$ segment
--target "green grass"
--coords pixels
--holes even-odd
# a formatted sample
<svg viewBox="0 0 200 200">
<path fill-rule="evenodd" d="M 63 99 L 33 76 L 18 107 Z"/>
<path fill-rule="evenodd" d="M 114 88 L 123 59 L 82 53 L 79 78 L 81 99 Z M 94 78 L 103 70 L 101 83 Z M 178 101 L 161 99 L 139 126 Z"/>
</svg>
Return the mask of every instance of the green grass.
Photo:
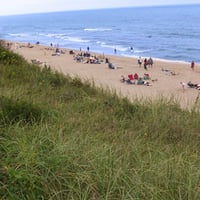
<svg viewBox="0 0 200 200">
<path fill-rule="evenodd" d="M 119 98 L 116 94 L 94 87 L 93 83 L 83 82 L 77 77 L 73 78 L 54 72 L 47 65 L 43 68 L 29 64 L 21 57 L 1 47 L 0 52 L 0 159 L 0 199 L 13 200 L 37 199 L 104 200 L 175 200 L 200 200 L 200 114 L 198 110 L 199 99 L 192 110 L 182 110 L 175 100 L 160 99 L 156 101 L 149 100 L 144 102 L 137 100 L 132 104 L 127 98 Z"/>
</svg>

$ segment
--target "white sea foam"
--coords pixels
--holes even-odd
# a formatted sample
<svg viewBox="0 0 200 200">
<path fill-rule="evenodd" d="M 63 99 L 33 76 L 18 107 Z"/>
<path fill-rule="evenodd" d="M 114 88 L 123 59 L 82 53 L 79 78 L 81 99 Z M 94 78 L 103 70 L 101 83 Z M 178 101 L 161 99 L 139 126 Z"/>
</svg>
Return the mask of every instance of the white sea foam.
<svg viewBox="0 0 200 200">
<path fill-rule="evenodd" d="M 11 33 L 7 35 L 14 37 L 20 37 L 18 38 L 22 37 L 26 37 L 30 35 L 23 33 L 13 33 L 15 34 Z"/>
<path fill-rule="evenodd" d="M 98 32 L 111 31 L 113 30 L 110 28 L 85 28 L 84 31 Z"/>
<path fill-rule="evenodd" d="M 79 37 L 72 37 L 65 34 L 54 34 L 50 33 L 46 35 L 47 37 L 59 39 L 66 41 L 68 41 L 78 43 L 86 43 L 91 41 L 89 40 L 83 39 Z"/>
<path fill-rule="evenodd" d="M 103 43 L 102 42 L 101 47 L 113 49 L 113 50 L 116 49 L 118 51 L 123 51 L 124 52 L 128 50 L 128 47 L 126 47 L 118 45 L 109 45 L 105 43 Z"/>
<path fill-rule="evenodd" d="M 101 41 L 97 41 L 96 44 L 100 45 L 103 46 L 101 45 L 106 45 L 106 43 Z"/>
<path fill-rule="evenodd" d="M 61 39 L 73 42 L 82 43 L 86 43 L 90 42 L 90 40 L 86 40 L 78 37 L 72 37 L 66 36 Z"/>
<path fill-rule="evenodd" d="M 136 49 L 135 48 L 134 53 L 140 53 L 138 54 L 142 53 L 149 52 L 152 50 L 150 49 L 148 49 L 142 50 Z"/>
<path fill-rule="evenodd" d="M 14 18 L 6 17 L 0 21 L 1 26 L 0 29 L 1 38 L 4 39 L 26 42 L 35 42 L 39 41 L 46 44 L 53 43 L 58 43 L 64 45 L 64 47 L 77 48 L 82 47 L 83 49 L 89 46 L 92 51 L 98 51 L 110 54 L 114 54 L 114 49 L 117 48 L 117 55 L 150 57 L 155 57 L 172 60 L 190 61 L 194 60 L 196 63 L 200 63 L 199 51 L 198 47 L 199 41 L 200 26 L 196 26 L 200 20 L 200 16 L 198 13 L 200 6 L 184 6 L 178 7 L 180 12 L 177 13 L 175 7 L 170 7 L 161 8 L 163 7 L 120 9 L 104 9 L 97 11 L 89 11 L 61 12 L 56 14 L 48 14 L 34 15 L 15 16 Z M 187 20 L 182 21 L 182 17 L 185 13 L 189 13 Z M 171 23 L 174 19 L 176 19 L 177 24 Z M 30 20 L 35 22 L 30 27 Z M 144 13 L 149 13 L 150 11 L 151 15 L 144 15 Z M 133 51 L 131 52 L 130 46 L 133 46 Z M 166 14 L 170 12 L 170 16 Z"/>
</svg>

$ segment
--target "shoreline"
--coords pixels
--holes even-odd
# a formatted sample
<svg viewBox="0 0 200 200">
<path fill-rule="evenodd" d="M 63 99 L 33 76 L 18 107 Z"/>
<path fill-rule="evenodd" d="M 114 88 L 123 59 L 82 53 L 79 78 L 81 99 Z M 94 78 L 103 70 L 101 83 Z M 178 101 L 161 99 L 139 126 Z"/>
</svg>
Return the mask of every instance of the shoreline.
<svg viewBox="0 0 200 200">
<path fill-rule="evenodd" d="M 180 82 L 184 82 L 186 83 L 190 81 L 196 83 L 200 83 L 199 77 L 200 73 L 200 69 L 197 63 L 193 71 L 189 63 L 185 62 L 171 61 L 164 61 L 160 59 L 153 58 L 154 62 L 153 67 L 145 70 L 143 66 L 139 67 L 137 62 L 137 58 L 120 56 L 118 55 L 103 55 L 106 57 L 118 68 L 114 70 L 109 69 L 107 64 L 104 61 L 100 64 L 81 63 L 74 60 L 73 56 L 69 54 L 70 49 L 60 48 L 66 53 L 58 56 L 51 56 L 55 49 L 49 50 L 48 49 L 52 48 L 48 46 L 31 44 L 33 48 L 27 47 L 25 43 L 17 42 L 20 48 L 16 48 L 16 45 L 12 45 L 12 50 L 21 55 L 30 62 L 34 59 L 36 59 L 49 66 L 53 69 L 66 75 L 77 76 L 84 80 L 88 80 L 94 83 L 96 87 L 102 87 L 114 92 L 121 97 L 126 97 L 131 101 L 138 99 L 143 101 L 147 100 L 169 99 L 173 99 L 180 103 L 181 108 L 189 109 L 194 106 L 199 94 L 199 90 L 192 88 L 185 88 L 184 91 Z M 150 76 L 150 80 L 151 86 L 141 85 L 131 85 L 120 81 L 122 75 L 126 77 L 130 74 L 134 74 L 135 73 L 142 77 L 147 72 Z M 101 58 L 103 54 L 91 52 L 89 52 Z M 168 71 L 172 71 L 176 74 L 174 75 L 169 74 Z M 78 54 L 79 50 L 73 50 Z M 14 43 L 16 41 L 8 41 Z"/>
<path fill-rule="evenodd" d="M 122 56 L 122 54 L 106 53 L 104 54 L 108 56 L 113 56 L 129 58 L 138 59 L 139 56 L 141 56 L 143 58 L 148 57 L 148 56 L 134 55 L 123 54 Z M 190 62 L 189 61 L 179 60 L 173 60 L 162 58 L 150 56 L 155 60 L 165 62 L 173 62 L 186 64 L 190 64 Z M 25 44 L 25 46 L 28 42 L 17 41 L 15 40 L 3 39 L 1 40 L 8 41 L 9 41 L 13 43 Z M 58 47 L 61 49 L 71 50 L 72 49 L 77 52 L 80 50 L 77 48 L 71 48 L 71 49 L 67 47 Z M 105 52 L 93 51 L 92 50 L 93 54 L 103 55 L 104 53 Z M 41 43 L 40 46 L 49 47 L 50 47 L 49 44 Z M 197 63 L 195 64 L 200 66 L 200 62 L 194 62 Z M 34 43 L 30 43 L 34 45 L 36 44 Z M 51 48 L 55 48 L 57 47 L 53 47 Z M 85 50 L 86 52 L 86 49 Z"/>
</svg>

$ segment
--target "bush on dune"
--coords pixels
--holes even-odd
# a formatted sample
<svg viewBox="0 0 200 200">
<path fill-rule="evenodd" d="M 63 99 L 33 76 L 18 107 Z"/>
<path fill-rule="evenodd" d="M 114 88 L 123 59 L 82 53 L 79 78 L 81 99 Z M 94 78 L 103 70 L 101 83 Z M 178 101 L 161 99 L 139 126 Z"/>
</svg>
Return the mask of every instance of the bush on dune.
<svg viewBox="0 0 200 200">
<path fill-rule="evenodd" d="M 2 96 L 0 96 L 0 119 L 1 123 L 11 124 L 14 123 L 20 123 L 18 122 L 29 124 L 37 123 L 41 121 L 45 113 L 39 106 L 33 104 L 33 103 L 18 99 L 16 100 L 11 99 L 13 98 L 9 98 Z"/>
<path fill-rule="evenodd" d="M 19 65 L 23 63 L 24 61 L 25 63 L 25 59 L 13 52 L 8 50 L 7 48 L 8 48 L 5 42 L 4 41 L 0 41 L 0 64 L 7 65 Z"/>
</svg>

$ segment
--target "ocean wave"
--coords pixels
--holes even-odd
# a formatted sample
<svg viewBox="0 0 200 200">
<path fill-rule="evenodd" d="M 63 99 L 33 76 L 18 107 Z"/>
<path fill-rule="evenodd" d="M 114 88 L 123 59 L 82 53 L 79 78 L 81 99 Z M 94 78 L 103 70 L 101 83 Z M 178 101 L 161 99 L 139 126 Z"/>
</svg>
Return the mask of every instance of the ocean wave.
<svg viewBox="0 0 200 200">
<path fill-rule="evenodd" d="M 83 39 L 79 37 L 72 37 L 65 34 L 58 34 L 48 33 L 50 34 L 46 34 L 46 36 L 51 38 L 65 40 L 63 41 L 68 41 L 78 43 L 87 43 L 91 41 L 89 40 Z"/>
<path fill-rule="evenodd" d="M 28 37 L 29 35 L 25 33 L 9 33 L 8 35 L 12 37 L 19 37 L 17 38 L 24 37 Z"/>
<path fill-rule="evenodd" d="M 122 53 L 121 56 L 126 57 L 132 58 L 136 58 L 139 57 L 133 54 L 130 54 Z"/>
<path fill-rule="evenodd" d="M 85 28 L 84 31 L 97 32 L 111 31 L 113 30 L 110 28 Z"/>
<path fill-rule="evenodd" d="M 72 37 L 66 36 L 65 38 L 65 36 L 61 39 L 69 41 L 74 42 L 87 43 L 91 41 L 89 40 L 84 39 L 77 37 Z"/>
<path fill-rule="evenodd" d="M 113 49 L 113 50 L 116 49 L 118 51 L 126 52 L 130 47 L 126 47 L 118 45 L 109 45 L 105 43 L 103 43 L 102 42 L 101 47 Z"/>
<path fill-rule="evenodd" d="M 111 45 L 107 44 L 104 42 L 102 42 L 98 41 L 97 44 L 99 44 L 102 48 L 106 48 L 114 50 L 115 49 L 120 52 L 128 52 L 128 55 L 131 56 L 133 54 L 140 54 L 150 52 L 153 50 L 151 49 L 137 49 L 133 47 L 133 48 L 132 52 L 129 46 L 117 45 Z"/>
<path fill-rule="evenodd" d="M 107 43 L 100 41 L 98 41 L 95 43 L 101 46 L 106 44 Z"/>
<path fill-rule="evenodd" d="M 173 7 L 165 8 L 159 7 L 151 8 L 152 14 L 148 16 L 144 15 L 145 12 L 149 12 L 149 8 L 140 9 L 136 8 L 115 10 L 111 9 L 101 10 L 93 12 L 87 11 L 68 12 L 64 13 L 48 14 L 40 15 L 39 18 L 35 15 L 25 16 L 16 16 L 11 20 L 9 16 L 0 21 L 0 30 L 1 38 L 11 40 L 34 43 L 38 41 L 45 44 L 56 43 L 63 45 L 67 48 L 77 48 L 82 47 L 83 49 L 89 46 L 92 51 L 96 51 L 112 54 L 113 56 L 115 47 L 117 51 L 117 55 L 155 57 L 174 60 L 190 60 L 200 61 L 198 44 L 200 40 L 199 37 L 200 29 L 198 25 L 200 15 L 197 14 L 200 7 L 188 7 L 180 7 L 179 12 Z M 185 10 L 192 11 L 189 15 L 187 13 L 187 20 L 182 20 L 182 16 L 186 14 Z M 36 22 L 33 26 L 26 26 L 31 23 L 29 19 Z M 141 30 L 141 23 L 145 24 L 145 28 Z M 171 23 L 176 18 L 177 24 Z M 163 14 L 170 13 L 169 16 Z M 133 51 L 131 51 L 131 46 L 133 46 Z M 88 16 L 89 13 L 90 17 L 82 17 L 84 16 Z"/>
<path fill-rule="evenodd" d="M 152 50 L 150 49 L 140 50 L 136 49 L 135 48 L 134 53 L 143 53 L 150 52 Z"/>
</svg>

